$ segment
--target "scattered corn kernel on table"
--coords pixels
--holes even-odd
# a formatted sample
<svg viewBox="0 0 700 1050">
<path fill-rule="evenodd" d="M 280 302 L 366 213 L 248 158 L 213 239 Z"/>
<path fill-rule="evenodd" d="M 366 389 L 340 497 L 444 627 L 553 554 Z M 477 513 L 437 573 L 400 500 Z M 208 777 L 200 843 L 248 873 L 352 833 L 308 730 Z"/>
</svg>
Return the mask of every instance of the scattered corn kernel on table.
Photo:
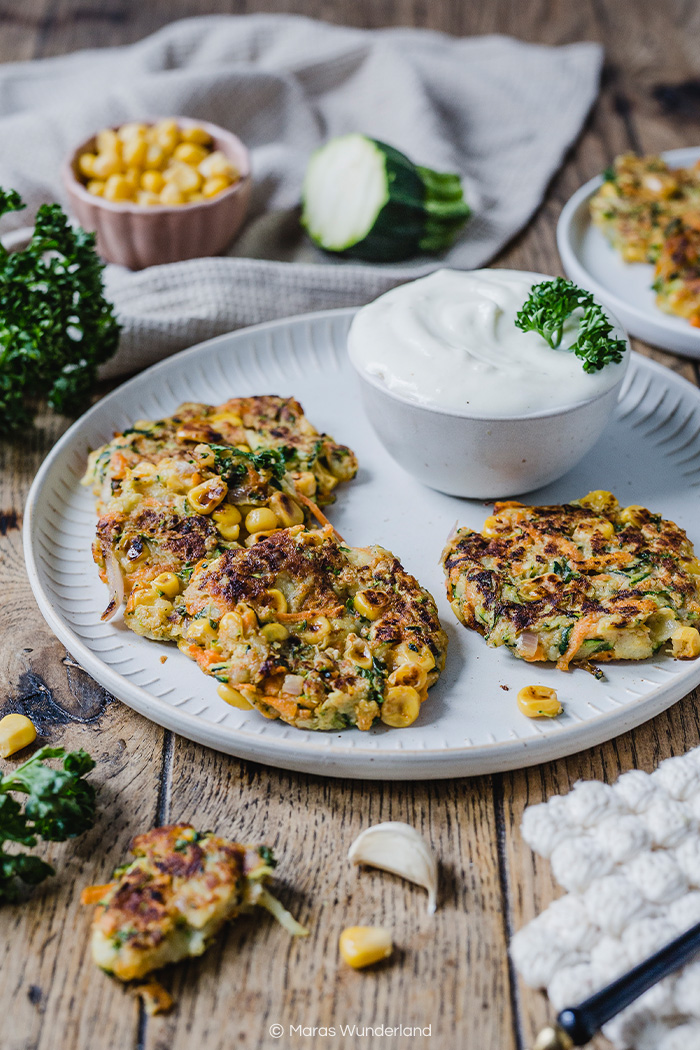
<svg viewBox="0 0 700 1050">
<path fill-rule="evenodd" d="M 46 855 L 59 871 L 25 903 L 0 910 L 0 1042 L 4 1050 L 174 1050 L 247 1048 L 429 1048 L 516 1050 L 529 1045 L 549 1014 L 545 998 L 519 984 L 508 961 L 509 938 L 558 894 L 547 865 L 525 847 L 518 831 L 523 808 L 569 788 L 578 778 L 613 779 L 634 766 L 650 771 L 660 760 L 700 744 L 700 717 L 692 694 L 655 720 L 597 749 L 525 771 L 452 782 L 390 784 L 351 782 L 280 772 L 219 755 L 154 726 L 110 697 L 79 668 L 47 629 L 28 588 L 21 548 L 22 506 L 33 474 L 68 422 L 46 417 L 27 441 L 1 444 L 0 548 L 2 689 L 0 711 L 25 710 L 38 726 L 41 741 L 88 749 L 99 763 L 92 777 L 100 783 L 100 815 L 95 829 L 76 841 L 52 847 Z M 29 0 L 0 9 L 0 60 L 11 61 L 136 40 L 173 19 L 191 14 L 287 10 L 361 26 L 414 24 L 461 35 L 506 32 L 533 42 L 557 44 L 584 39 L 603 41 L 608 57 L 601 96 L 582 135 L 528 229 L 497 259 L 498 264 L 542 272 L 561 273 L 554 230 L 563 201 L 623 150 L 655 151 L 699 143 L 700 115 L 696 96 L 687 91 L 687 109 L 665 110 L 653 90 L 662 84 L 698 81 L 700 64 L 693 42 L 700 15 L 681 0 L 584 0 L 576 5 L 438 0 L 429 4 L 368 0 L 238 3 L 228 0 L 173 0 L 155 5 L 128 0 L 87 4 L 72 0 Z M 124 856 L 132 836 L 157 824 L 184 820 L 244 841 L 270 843 L 280 855 L 277 886 L 283 900 L 312 930 L 303 944 L 281 936 L 271 922 L 240 921 L 204 957 L 170 969 L 163 979 L 178 1003 L 170 1015 L 149 1017 L 123 987 L 98 972 L 87 953 L 89 914 L 78 903 L 83 886 L 104 882 Z M 424 891 L 379 872 L 359 873 L 346 862 L 347 846 L 360 830 L 379 820 L 406 820 L 427 834 L 441 859 L 441 894 L 436 916 L 426 915 Z M 362 974 L 340 961 L 336 945 L 342 927 L 362 922 L 392 925 L 397 949 L 392 960 Z M 636 348 L 697 383 L 697 366 L 638 344 Z M 423 1036 L 361 1034 L 379 1025 L 427 1030 Z"/>
</svg>

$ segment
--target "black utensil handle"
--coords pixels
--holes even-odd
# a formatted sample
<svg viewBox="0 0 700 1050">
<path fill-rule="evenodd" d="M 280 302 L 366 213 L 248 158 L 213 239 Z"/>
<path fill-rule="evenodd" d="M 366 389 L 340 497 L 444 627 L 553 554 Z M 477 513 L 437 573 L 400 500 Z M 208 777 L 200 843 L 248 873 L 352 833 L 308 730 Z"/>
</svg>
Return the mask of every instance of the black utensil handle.
<svg viewBox="0 0 700 1050">
<path fill-rule="evenodd" d="M 700 922 L 625 974 L 588 998 L 577 1006 L 563 1009 L 556 1019 L 559 1025 L 573 1041 L 574 1045 L 581 1046 L 590 1041 L 605 1023 L 624 1009 L 655 984 L 679 968 L 687 961 L 700 951 Z"/>
</svg>

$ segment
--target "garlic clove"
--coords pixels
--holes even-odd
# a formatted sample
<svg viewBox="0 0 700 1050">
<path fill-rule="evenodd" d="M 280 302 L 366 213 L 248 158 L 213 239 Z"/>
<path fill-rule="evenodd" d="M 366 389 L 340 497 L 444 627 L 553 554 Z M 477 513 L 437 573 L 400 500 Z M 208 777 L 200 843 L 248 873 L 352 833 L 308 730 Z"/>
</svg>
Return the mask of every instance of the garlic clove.
<svg viewBox="0 0 700 1050">
<path fill-rule="evenodd" d="M 375 867 L 397 875 L 425 888 L 428 893 L 428 913 L 434 914 L 437 904 L 437 859 L 431 848 L 416 829 L 405 823 L 392 821 L 375 825 L 360 833 L 349 848 L 348 857 L 351 862 Z"/>
</svg>

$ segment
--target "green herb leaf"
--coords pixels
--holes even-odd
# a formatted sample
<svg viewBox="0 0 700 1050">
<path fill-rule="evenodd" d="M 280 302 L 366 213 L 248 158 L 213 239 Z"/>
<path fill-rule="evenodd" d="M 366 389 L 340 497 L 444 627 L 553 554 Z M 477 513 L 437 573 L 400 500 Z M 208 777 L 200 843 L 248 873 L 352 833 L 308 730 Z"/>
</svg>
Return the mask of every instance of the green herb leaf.
<svg viewBox="0 0 700 1050">
<path fill-rule="evenodd" d="M 535 331 L 543 337 L 554 350 L 561 345 L 565 321 L 578 309 L 582 311 L 576 341 L 568 349 L 583 361 L 583 370 L 588 373 L 599 371 L 607 364 L 621 362 L 625 347 L 625 340 L 611 336 L 613 327 L 603 309 L 595 300 L 592 294 L 578 287 L 572 282 L 559 277 L 550 281 L 542 282 L 533 287 L 529 297 L 517 315 L 515 325 L 524 332 Z"/>
<path fill-rule="evenodd" d="M 96 763 L 82 750 L 67 754 L 63 748 L 43 747 L 27 761 L 0 779 L 0 900 L 17 900 L 20 882 L 33 885 L 54 873 L 50 865 L 28 853 L 7 853 L 2 846 L 8 841 L 32 848 L 40 838 L 49 841 L 62 841 L 78 835 L 94 825 L 95 817 L 95 788 L 83 779 Z M 57 769 L 45 764 L 44 759 L 63 758 L 62 768 Z M 24 808 L 10 792 L 17 792 L 27 796 Z"/>
<path fill-rule="evenodd" d="M 26 402 L 39 392 L 46 392 L 50 406 L 59 412 L 73 414 L 84 407 L 100 365 L 116 351 L 120 331 L 111 306 L 103 296 L 102 265 L 95 251 L 95 235 L 71 226 L 59 205 L 41 205 L 37 213 L 33 236 L 25 249 L 10 253 L 0 246 L 0 437 L 25 429 L 32 424 L 33 414 Z M 0 215 L 22 209 L 24 205 L 17 192 L 0 189 Z"/>
</svg>

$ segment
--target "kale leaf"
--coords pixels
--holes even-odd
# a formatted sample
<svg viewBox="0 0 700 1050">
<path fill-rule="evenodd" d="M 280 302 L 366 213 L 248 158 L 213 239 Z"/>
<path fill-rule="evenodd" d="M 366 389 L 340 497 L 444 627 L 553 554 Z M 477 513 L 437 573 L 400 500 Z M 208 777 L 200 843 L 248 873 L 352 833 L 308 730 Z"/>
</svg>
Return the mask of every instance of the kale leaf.
<svg viewBox="0 0 700 1050">
<path fill-rule="evenodd" d="M 0 244 L 0 437 L 25 429 L 32 424 L 33 414 L 27 403 L 40 393 L 46 395 L 52 408 L 61 413 L 73 414 L 85 407 L 99 365 L 111 357 L 117 347 L 120 329 L 111 306 L 103 296 L 102 265 L 95 251 L 95 235 L 72 227 L 59 205 L 51 204 L 39 207 L 32 237 L 26 248 L 10 253 Z M 25 206 L 16 191 L 0 189 L 0 215 L 20 210 Z"/>
<path fill-rule="evenodd" d="M 55 872 L 50 865 L 30 853 L 5 851 L 4 843 L 11 842 L 30 848 L 35 847 L 39 838 L 49 841 L 62 841 L 79 835 L 94 825 L 96 788 L 82 778 L 96 765 L 85 751 L 66 753 L 62 747 L 43 747 L 27 761 L 0 779 L 0 903 L 19 899 L 19 882 L 35 885 Z M 62 768 L 57 769 L 44 763 L 44 759 L 63 758 Z M 27 796 L 24 806 L 9 792 L 17 792 Z"/>
</svg>

